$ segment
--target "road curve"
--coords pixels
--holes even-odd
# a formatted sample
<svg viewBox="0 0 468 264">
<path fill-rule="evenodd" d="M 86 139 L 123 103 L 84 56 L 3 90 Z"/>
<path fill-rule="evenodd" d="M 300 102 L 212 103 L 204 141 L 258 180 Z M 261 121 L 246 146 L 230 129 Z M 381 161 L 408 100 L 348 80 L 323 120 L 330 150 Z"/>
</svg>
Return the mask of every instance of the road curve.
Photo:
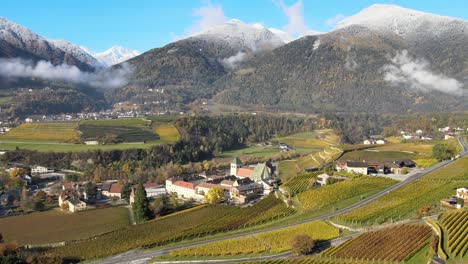
<svg viewBox="0 0 468 264">
<path fill-rule="evenodd" d="M 145 251 L 133 250 L 105 259 L 99 260 L 93 263 L 100 264 L 112 264 L 123 263 L 136 264 L 145 263 L 152 258 L 168 254 L 170 251 L 179 249 L 192 247 L 218 241 L 243 237 L 280 229 L 319 220 L 326 220 L 333 217 L 347 213 L 355 209 L 365 205 L 387 194 L 412 182 L 432 172 L 453 162 L 455 160 L 447 160 L 438 163 L 430 167 L 419 173 L 417 173 L 398 183 L 380 192 L 366 198 L 352 205 L 342 209 L 337 210 L 334 212 L 295 223 L 244 233 L 217 238 L 181 245 L 170 247 L 163 249 L 147 250 Z M 459 156 L 462 157 L 468 155 L 468 146 L 464 140 L 464 136 L 459 136 L 458 141 L 463 149 Z"/>
</svg>

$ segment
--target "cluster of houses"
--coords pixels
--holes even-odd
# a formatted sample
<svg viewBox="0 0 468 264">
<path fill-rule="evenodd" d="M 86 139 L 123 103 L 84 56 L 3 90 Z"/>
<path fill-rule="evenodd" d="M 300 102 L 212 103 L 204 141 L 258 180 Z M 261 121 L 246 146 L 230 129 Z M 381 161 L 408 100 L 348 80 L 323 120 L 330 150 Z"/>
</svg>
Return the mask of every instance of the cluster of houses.
<svg viewBox="0 0 468 264">
<path fill-rule="evenodd" d="M 62 209 L 74 212 L 88 209 L 90 204 L 89 203 L 91 197 L 86 193 L 85 186 L 86 182 L 68 182 L 62 184 L 62 191 L 59 197 L 59 205 Z M 94 198 L 99 200 L 104 199 L 122 199 L 122 193 L 124 189 L 124 185 L 116 181 L 108 181 L 97 185 L 96 196 Z M 153 198 L 166 193 L 165 188 L 155 183 L 145 183 L 143 186 L 146 192 L 147 198 Z M 134 191 L 137 185 L 131 186 L 131 191 L 129 199 L 131 204 L 134 200 Z"/>
<path fill-rule="evenodd" d="M 212 175 L 208 176 L 205 172 L 194 177 L 187 178 L 179 177 L 174 177 L 166 180 L 166 189 L 167 193 L 175 193 L 179 198 L 188 199 L 192 199 L 196 201 L 204 201 L 205 197 L 209 190 L 216 188 L 223 189 L 226 200 L 235 204 L 243 204 L 256 199 L 261 196 L 272 192 L 274 187 L 279 182 L 274 176 L 275 172 L 275 168 L 270 162 L 260 163 L 254 166 L 244 166 L 237 157 L 230 164 L 229 174 L 223 175 Z"/>
<path fill-rule="evenodd" d="M 415 162 L 409 159 L 398 159 L 387 162 L 369 161 L 337 161 L 335 167 L 337 171 L 345 171 L 350 173 L 366 175 L 370 174 L 372 175 L 393 173 L 394 174 L 403 174 L 406 169 L 409 168 L 415 167 Z"/>
<path fill-rule="evenodd" d="M 468 207 L 468 187 L 460 187 L 462 188 L 457 188 L 455 192 L 455 195 L 451 196 L 450 198 L 441 200 L 441 204 L 445 206 L 452 207 L 454 207 L 460 209 L 464 207 Z"/>
<path fill-rule="evenodd" d="M 363 142 L 364 145 L 375 145 L 373 144 L 382 145 L 387 144 L 388 142 L 382 138 L 375 138 L 372 137 L 365 139 Z"/>
</svg>

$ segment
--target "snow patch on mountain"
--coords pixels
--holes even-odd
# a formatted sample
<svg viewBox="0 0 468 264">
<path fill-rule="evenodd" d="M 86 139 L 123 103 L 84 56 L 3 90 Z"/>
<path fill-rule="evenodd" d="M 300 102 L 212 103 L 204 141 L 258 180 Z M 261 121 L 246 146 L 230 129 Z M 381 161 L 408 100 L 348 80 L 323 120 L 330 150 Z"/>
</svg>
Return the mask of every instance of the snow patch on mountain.
<svg viewBox="0 0 468 264">
<path fill-rule="evenodd" d="M 103 65 L 94 57 L 87 51 L 86 51 L 79 47 L 73 44 L 61 39 L 56 39 L 58 40 L 48 40 L 51 42 L 57 47 L 64 51 L 65 52 L 70 54 L 79 60 L 83 62 L 94 66 L 95 67 L 103 67 Z"/>
<path fill-rule="evenodd" d="M 270 50 L 285 44 L 285 43 L 282 39 L 260 24 L 249 25 L 237 19 L 232 19 L 225 23 L 208 29 L 194 35 L 192 38 L 196 38 L 207 39 L 213 41 L 219 40 L 228 43 L 234 50 L 241 51 L 245 49 L 249 49 L 254 52 L 257 50 Z"/>
<path fill-rule="evenodd" d="M 113 46 L 109 49 L 103 52 L 97 53 L 92 53 L 93 55 L 98 61 L 107 66 L 111 66 L 128 60 L 132 58 L 141 54 L 140 52 L 136 50 L 132 50 L 121 46 L 116 45 L 114 46 Z"/>
</svg>

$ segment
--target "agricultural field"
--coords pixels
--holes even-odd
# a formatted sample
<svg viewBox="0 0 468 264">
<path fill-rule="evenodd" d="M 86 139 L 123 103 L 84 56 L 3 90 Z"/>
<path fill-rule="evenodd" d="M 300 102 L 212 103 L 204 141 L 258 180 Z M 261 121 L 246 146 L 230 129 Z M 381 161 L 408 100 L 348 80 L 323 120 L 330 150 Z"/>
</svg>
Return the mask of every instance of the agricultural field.
<svg viewBox="0 0 468 264">
<path fill-rule="evenodd" d="M 236 149 L 225 151 L 222 153 L 222 157 L 225 158 L 229 158 L 240 157 L 238 158 L 243 159 L 247 156 L 253 156 L 255 157 L 266 158 L 281 154 L 278 148 L 270 146 L 247 146 L 249 147 L 244 147 Z"/>
<path fill-rule="evenodd" d="M 148 148 L 159 143 L 159 141 L 154 141 L 146 143 L 127 143 L 104 145 L 89 145 L 81 144 L 61 143 L 53 142 L 31 141 L 32 140 L 26 141 L 6 140 L 4 141 L 0 140 L 0 149 L 11 150 L 15 150 L 16 148 L 40 151 L 41 152 L 77 152 L 95 150 L 104 150 L 125 149 Z"/>
<path fill-rule="evenodd" d="M 242 264 L 392 264 L 389 262 L 367 261 L 364 260 L 346 259 L 334 257 L 325 257 L 314 255 L 311 256 L 301 257 L 295 257 L 283 259 L 279 258 L 279 259 L 272 260 L 256 261 L 242 262 Z"/>
<path fill-rule="evenodd" d="M 401 262 L 407 260 L 428 243 L 432 233 L 430 227 L 423 225 L 402 225 L 377 231 L 367 232 L 336 247 L 333 247 L 323 252 L 323 255 L 332 256 L 339 258 L 390 261 Z"/>
<path fill-rule="evenodd" d="M 155 129 L 154 130 L 157 135 L 159 135 L 161 141 L 165 143 L 174 143 L 178 141 L 180 137 L 179 131 L 177 129 L 174 124 L 170 123 L 166 123 L 166 124 L 157 125 Z"/>
<path fill-rule="evenodd" d="M 452 212 L 444 214 L 440 222 L 442 227 L 445 241 L 445 247 L 451 257 L 455 259 L 462 258 L 468 258 L 468 219 L 468 211 L 460 211 L 458 212 Z"/>
<path fill-rule="evenodd" d="M 85 211 L 72 214 L 54 210 L 25 215 L 0 218 L 0 233 L 2 233 L 5 241 L 10 242 L 15 241 L 20 245 L 31 244 L 35 245 L 49 243 L 55 243 L 63 241 L 69 241 L 88 238 L 129 226 L 128 212 L 126 208 L 122 207 L 113 207 L 104 209 Z"/>
<path fill-rule="evenodd" d="M 354 197 L 366 195 L 370 193 L 375 193 L 388 187 L 396 183 L 396 181 L 387 178 L 364 176 L 360 176 L 330 185 L 308 190 L 299 194 L 297 197 L 304 210 L 308 211 L 320 209 L 324 207 L 330 206 L 344 200 Z"/>
<path fill-rule="evenodd" d="M 277 137 L 270 140 L 275 141 L 281 143 L 285 143 L 294 146 L 297 152 L 303 154 L 307 154 L 313 152 L 317 152 L 327 148 L 331 145 L 338 145 L 338 138 L 331 129 L 326 129 L 322 130 L 318 130 L 311 132 L 306 132 L 298 133 L 283 137 Z"/>
<path fill-rule="evenodd" d="M 281 188 L 282 189 L 286 190 L 291 196 L 294 196 L 300 193 L 307 191 L 315 181 L 316 177 L 321 173 L 319 172 L 312 172 L 310 173 L 303 173 L 291 178 L 282 185 Z"/>
<path fill-rule="evenodd" d="M 159 139 L 158 135 L 151 131 L 150 127 L 151 121 L 140 118 L 131 118 L 127 119 L 96 120 L 82 120 L 78 128 L 81 133 L 81 138 L 84 140 L 93 140 L 111 135 L 116 137 L 124 142 L 145 142 Z"/>
<path fill-rule="evenodd" d="M 50 253 L 66 257 L 72 259 L 90 259 L 102 257 L 139 247 L 146 247 L 162 245 L 186 239 L 196 238 L 264 223 L 287 216 L 294 213 L 294 210 L 286 207 L 283 201 L 275 198 L 272 194 L 256 204 L 255 206 L 242 208 L 224 205 L 206 206 L 202 206 L 183 211 L 163 217 L 141 224 L 117 230 L 113 232 L 100 236 L 95 239 L 73 243 L 60 248 L 51 249 Z"/>
<path fill-rule="evenodd" d="M 51 122 L 47 123 L 25 123 L 21 125 L 10 130 L 6 135 L 0 136 L 0 140 L 7 140 L 24 141 L 22 140 L 31 141 L 33 140 L 38 141 L 69 142 L 73 142 L 79 140 L 79 134 L 77 130 L 76 130 L 78 126 L 77 123 L 71 122 Z"/>
<path fill-rule="evenodd" d="M 285 228 L 279 230 L 262 233 L 242 238 L 219 241 L 220 242 L 214 242 L 204 245 L 173 251 L 169 255 L 176 256 L 216 256 L 265 253 L 277 253 L 289 250 L 291 249 L 290 242 L 294 237 L 301 234 L 308 234 L 312 239 L 321 241 L 335 238 L 339 236 L 339 229 L 322 221 L 313 222 L 291 227 Z"/>
<path fill-rule="evenodd" d="M 372 202 L 336 218 L 337 221 L 348 224 L 361 225 L 365 225 L 380 224 L 387 221 L 395 221 L 409 217 L 416 217 L 416 211 L 422 206 L 429 206 L 432 212 L 440 208 L 440 200 L 455 194 L 455 188 L 468 185 L 468 157 L 464 157 L 413 182 L 403 187 L 391 192 Z"/>
</svg>

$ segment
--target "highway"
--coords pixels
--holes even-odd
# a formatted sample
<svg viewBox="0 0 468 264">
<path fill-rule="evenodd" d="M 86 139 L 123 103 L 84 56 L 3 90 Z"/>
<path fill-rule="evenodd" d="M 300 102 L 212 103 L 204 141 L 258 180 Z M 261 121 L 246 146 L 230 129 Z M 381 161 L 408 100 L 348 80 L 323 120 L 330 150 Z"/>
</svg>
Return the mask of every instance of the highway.
<svg viewBox="0 0 468 264">
<path fill-rule="evenodd" d="M 110 264 L 125 263 L 134 264 L 145 263 L 152 258 L 167 254 L 173 250 L 192 247 L 218 241 L 243 237 L 280 229 L 319 220 L 326 220 L 333 217 L 347 213 L 355 209 L 365 205 L 387 194 L 412 182 L 432 172 L 453 162 L 455 160 L 447 160 L 438 163 L 430 167 L 419 173 L 415 174 L 404 180 L 380 192 L 366 198 L 352 205 L 334 212 L 295 223 L 249 232 L 234 235 L 230 235 L 218 238 L 201 241 L 170 247 L 163 249 L 158 249 L 141 251 L 137 249 L 133 250 L 105 259 L 99 260 L 93 263 L 100 264 Z M 461 145 L 463 150 L 460 154 L 460 158 L 468 155 L 468 146 L 462 135 L 458 140 L 459 144 Z M 189 263 L 201 263 L 204 261 L 195 261 Z M 218 263 L 224 262 L 227 260 L 220 260 L 215 262 Z"/>
</svg>

